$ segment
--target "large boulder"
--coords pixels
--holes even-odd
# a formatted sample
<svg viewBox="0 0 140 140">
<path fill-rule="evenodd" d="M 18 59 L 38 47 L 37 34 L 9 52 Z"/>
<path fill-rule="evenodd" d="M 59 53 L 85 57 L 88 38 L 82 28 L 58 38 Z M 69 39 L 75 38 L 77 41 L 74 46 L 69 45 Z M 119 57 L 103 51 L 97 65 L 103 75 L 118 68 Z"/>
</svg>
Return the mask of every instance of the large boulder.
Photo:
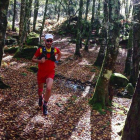
<svg viewBox="0 0 140 140">
<path fill-rule="evenodd" d="M 14 58 L 23 58 L 31 60 L 37 49 L 37 46 L 35 46 L 33 47 L 21 49 L 23 50 L 21 52 L 17 51 L 14 56 Z"/>
<path fill-rule="evenodd" d="M 134 88 L 132 84 L 133 83 L 128 83 L 128 84 L 125 89 L 126 89 L 126 90 L 128 94 L 129 95 L 133 95 L 134 93 Z"/>
<path fill-rule="evenodd" d="M 28 45 L 38 46 L 39 42 L 39 35 L 37 33 L 33 32 L 32 32 L 28 34 L 26 42 L 27 42 L 27 46 Z"/>
<path fill-rule="evenodd" d="M 110 81 L 110 85 L 111 85 L 118 88 L 122 87 L 126 87 L 129 81 L 130 80 L 126 79 L 128 78 L 123 75 L 119 73 L 113 73 L 111 76 Z"/>
<path fill-rule="evenodd" d="M 9 38 L 11 39 L 6 39 L 5 41 L 5 45 L 12 45 L 17 44 L 17 40 L 14 38 Z"/>
</svg>

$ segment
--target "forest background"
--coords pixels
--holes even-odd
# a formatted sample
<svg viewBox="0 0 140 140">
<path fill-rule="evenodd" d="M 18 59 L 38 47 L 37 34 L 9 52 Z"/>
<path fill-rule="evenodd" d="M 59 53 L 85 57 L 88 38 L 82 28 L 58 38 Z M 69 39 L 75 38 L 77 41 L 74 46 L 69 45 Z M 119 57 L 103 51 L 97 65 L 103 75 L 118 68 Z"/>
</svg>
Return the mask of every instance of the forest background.
<svg viewBox="0 0 140 140">
<path fill-rule="evenodd" d="M 16 138 L 31 138 L 35 130 L 35 139 L 47 138 L 58 139 L 69 139 L 79 138 L 86 133 L 87 139 L 115 139 L 119 138 L 124 139 L 139 139 L 140 116 L 140 82 L 139 78 L 140 44 L 140 2 L 137 0 L 130 1 L 124 0 L 81 0 L 77 1 L 73 0 L 54 0 L 56 1 L 42 0 L 2 0 L 0 3 L 0 63 L 1 67 L 0 80 L 0 87 L 2 88 L 0 92 L 1 115 L 2 119 L 0 136 L 5 139 Z M 58 108 L 46 118 L 50 120 L 51 130 L 47 127 L 46 119 L 42 117 L 40 112 L 35 108 L 31 112 L 31 108 L 25 108 L 35 103 L 28 99 L 36 100 L 36 79 L 34 78 L 38 67 L 30 61 L 39 44 L 43 44 L 43 40 L 45 33 L 50 33 L 54 34 L 54 45 L 61 49 L 63 56 L 56 69 L 56 82 L 54 87 L 53 94 L 50 104 L 56 99 L 55 104 Z M 119 108 L 125 112 L 122 116 L 123 120 L 119 125 L 125 122 L 125 126 L 117 133 L 114 128 L 113 134 L 110 133 L 112 127 L 111 123 L 112 113 Z M 86 114 L 85 110 L 88 112 L 90 124 L 79 132 L 76 125 L 81 121 L 77 118 Z M 59 122 L 61 128 L 59 133 L 54 122 Z M 80 105 L 74 113 L 71 109 L 79 103 Z M 20 120 L 25 117 L 25 121 L 17 123 L 16 119 Z M 99 123 L 103 116 L 106 118 L 103 122 Z M 28 80 L 29 87 L 27 88 L 25 84 Z M 54 119 L 50 119 L 51 115 L 55 115 Z M 59 121 L 56 117 L 65 119 Z M 123 106 L 116 105 L 116 102 Z M 13 127 L 10 123 L 10 119 L 13 124 Z M 63 123 L 68 119 L 68 123 Z M 21 131 L 16 131 L 19 127 Z M 94 119 L 99 116 L 97 121 Z M 64 134 L 61 132 L 66 129 Z M 63 100 L 59 100 L 61 96 Z M 49 109 L 53 111 L 53 107 Z M 68 114 L 76 114 L 71 116 Z M 35 126 L 39 123 L 39 127 Z M 63 113 L 66 116 L 63 118 Z M 127 114 L 126 121 L 124 120 Z M 84 121 L 85 124 L 89 121 Z M 120 102 L 120 95 L 122 99 Z M 22 111 L 15 112 L 22 109 Z M 16 101 L 19 102 L 18 106 Z M 70 117 L 70 120 L 66 117 Z M 126 101 L 127 103 L 123 105 Z M 106 119 L 108 123 L 106 124 Z"/>
</svg>

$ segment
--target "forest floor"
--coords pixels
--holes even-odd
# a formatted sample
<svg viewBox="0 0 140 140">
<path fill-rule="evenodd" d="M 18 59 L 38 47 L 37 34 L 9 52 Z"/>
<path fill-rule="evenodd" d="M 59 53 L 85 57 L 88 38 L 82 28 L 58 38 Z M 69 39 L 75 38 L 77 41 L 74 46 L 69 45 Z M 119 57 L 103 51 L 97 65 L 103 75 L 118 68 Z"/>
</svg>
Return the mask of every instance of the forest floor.
<svg viewBox="0 0 140 140">
<path fill-rule="evenodd" d="M 105 110 L 106 114 L 101 114 L 90 107 L 87 101 L 92 97 L 96 81 L 99 74 L 99 69 L 92 65 L 95 61 L 100 47 L 91 45 L 89 52 L 85 52 L 81 49 L 82 58 L 77 58 L 73 56 L 75 49 L 75 45 L 68 42 L 69 38 L 67 37 L 60 38 L 56 37 L 54 42 L 56 47 L 60 48 L 62 55 L 61 61 L 56 69 L 56 76 L 54 80 L 54 85 L 52 90 L 52 94 L 48 103 L 48 115 L 44 116 L 41 109 L 38 106 L 37 84 L 36 73 L 29 71 L 30 66 L 36 66 L 36 64 L 28 60 L 22 59 L 18 59 L 12 58 L 12 54 L 6 54 L 3 59 L 3 61 L 8 62 L 8 66 L 1 68 L 1 74 L 3 78 L 3 82 L 11 87 L 7 89 L 0 89 L 0 140 L 8 140 L 10 139 L 15 140 L 74 140 L 115 140 L 120 139 L 119 133 L 122 129 L 124 124 L 125 119 L 131 103 L 131 99 L 124 98 L 114 97 L 113 101 L 113 105 L 109 110 Z M 120 49 L 116 64 L 116 71 L 123 74 L 125 58 L 126 60 L 126 49 Z"/>
</svg>

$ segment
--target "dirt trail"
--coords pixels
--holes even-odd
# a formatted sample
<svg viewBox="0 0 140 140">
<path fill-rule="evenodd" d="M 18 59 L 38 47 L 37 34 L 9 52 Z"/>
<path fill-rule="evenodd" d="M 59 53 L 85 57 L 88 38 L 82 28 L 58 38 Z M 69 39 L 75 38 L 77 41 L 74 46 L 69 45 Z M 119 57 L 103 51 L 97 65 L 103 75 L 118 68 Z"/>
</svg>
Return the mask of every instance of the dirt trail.
<svg viewBox="0 0 140 140">
<path fill-rule="evenodd" d="M 28 60 L 22 59 L 19 60 L 9 57 L 11 59 L 4 60 L 10 64 L 5 68 L 1 69 L 2 74 L 4 83 L 8 84 L 12 88 L 8 89 L 0 90 L 0 119 L 1 117 L 0 126 L 0 139 L 4 140 L 11 139 L 22 140 L 20 139 L 39 140 L 79 140 L 94 140 L 109 139 L 116 140 L 119 136 L 116 129 L 120 126 L 121 122 L 124 122 L 131 100 L 127 99 L 114 98 L 113 103 L 115 105 L 110 108 L 111 111 L 107 110 L 105 115 L 100 115 L 97 111 L 93 111 L 88 104 L 88 100 L 92 95 L 94 88 L 95 87 L 88 83 L 92 78 L 94 83 L 98 77 L 99 71 L 96 67 L 92 66 L 97 56 L 99 49 L 98 47 L 91 47 L 89 52 L 85 52 L 81 51 L 83 57 L 76 59 L 73 55 L 75 49 L 75 45 L 68 42 L 66 38 L 58 42 L 57 41 L 61 38 L 57 38 L 55 44 L 55 46 L 61 49 L 63 55 L 60 63 L 56 69 L 56 74 L 59 75 L 55 79 L 51 97 L 48 104 L 48 109 L 49 113 L 46 117 L 42 114 L 42 110 L 38 107 L 37 86 L 36 74 L 33 73 L 28 70 L 30 66 L 35 66 L 36 64 Z M 123 72 L 123 68 L 126 55 L 125 51 L 121 49 L 117 62 L 117 72 Z M 69 84 L 73 85 L 78 84 L 83 84 L 84 89 L 74 89 L 74 86 L 66 86 L 67 80 L 71 80 Z M 122 66 L 119 64 L 122 63 Z"/>
</svg>

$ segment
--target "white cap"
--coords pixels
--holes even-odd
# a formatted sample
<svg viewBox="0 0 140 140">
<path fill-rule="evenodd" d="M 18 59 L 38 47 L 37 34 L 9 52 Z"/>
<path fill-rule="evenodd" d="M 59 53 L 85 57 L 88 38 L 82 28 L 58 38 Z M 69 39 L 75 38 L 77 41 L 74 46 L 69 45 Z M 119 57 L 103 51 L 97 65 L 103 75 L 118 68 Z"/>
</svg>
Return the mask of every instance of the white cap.
<svg viewBox="0 0 140 140">
<path fill-rule="evenodd" d="M 46 34 L 45 37 L 45 39 L 53 39 L 53 35 L 51 34 Z"/>
</svg>

